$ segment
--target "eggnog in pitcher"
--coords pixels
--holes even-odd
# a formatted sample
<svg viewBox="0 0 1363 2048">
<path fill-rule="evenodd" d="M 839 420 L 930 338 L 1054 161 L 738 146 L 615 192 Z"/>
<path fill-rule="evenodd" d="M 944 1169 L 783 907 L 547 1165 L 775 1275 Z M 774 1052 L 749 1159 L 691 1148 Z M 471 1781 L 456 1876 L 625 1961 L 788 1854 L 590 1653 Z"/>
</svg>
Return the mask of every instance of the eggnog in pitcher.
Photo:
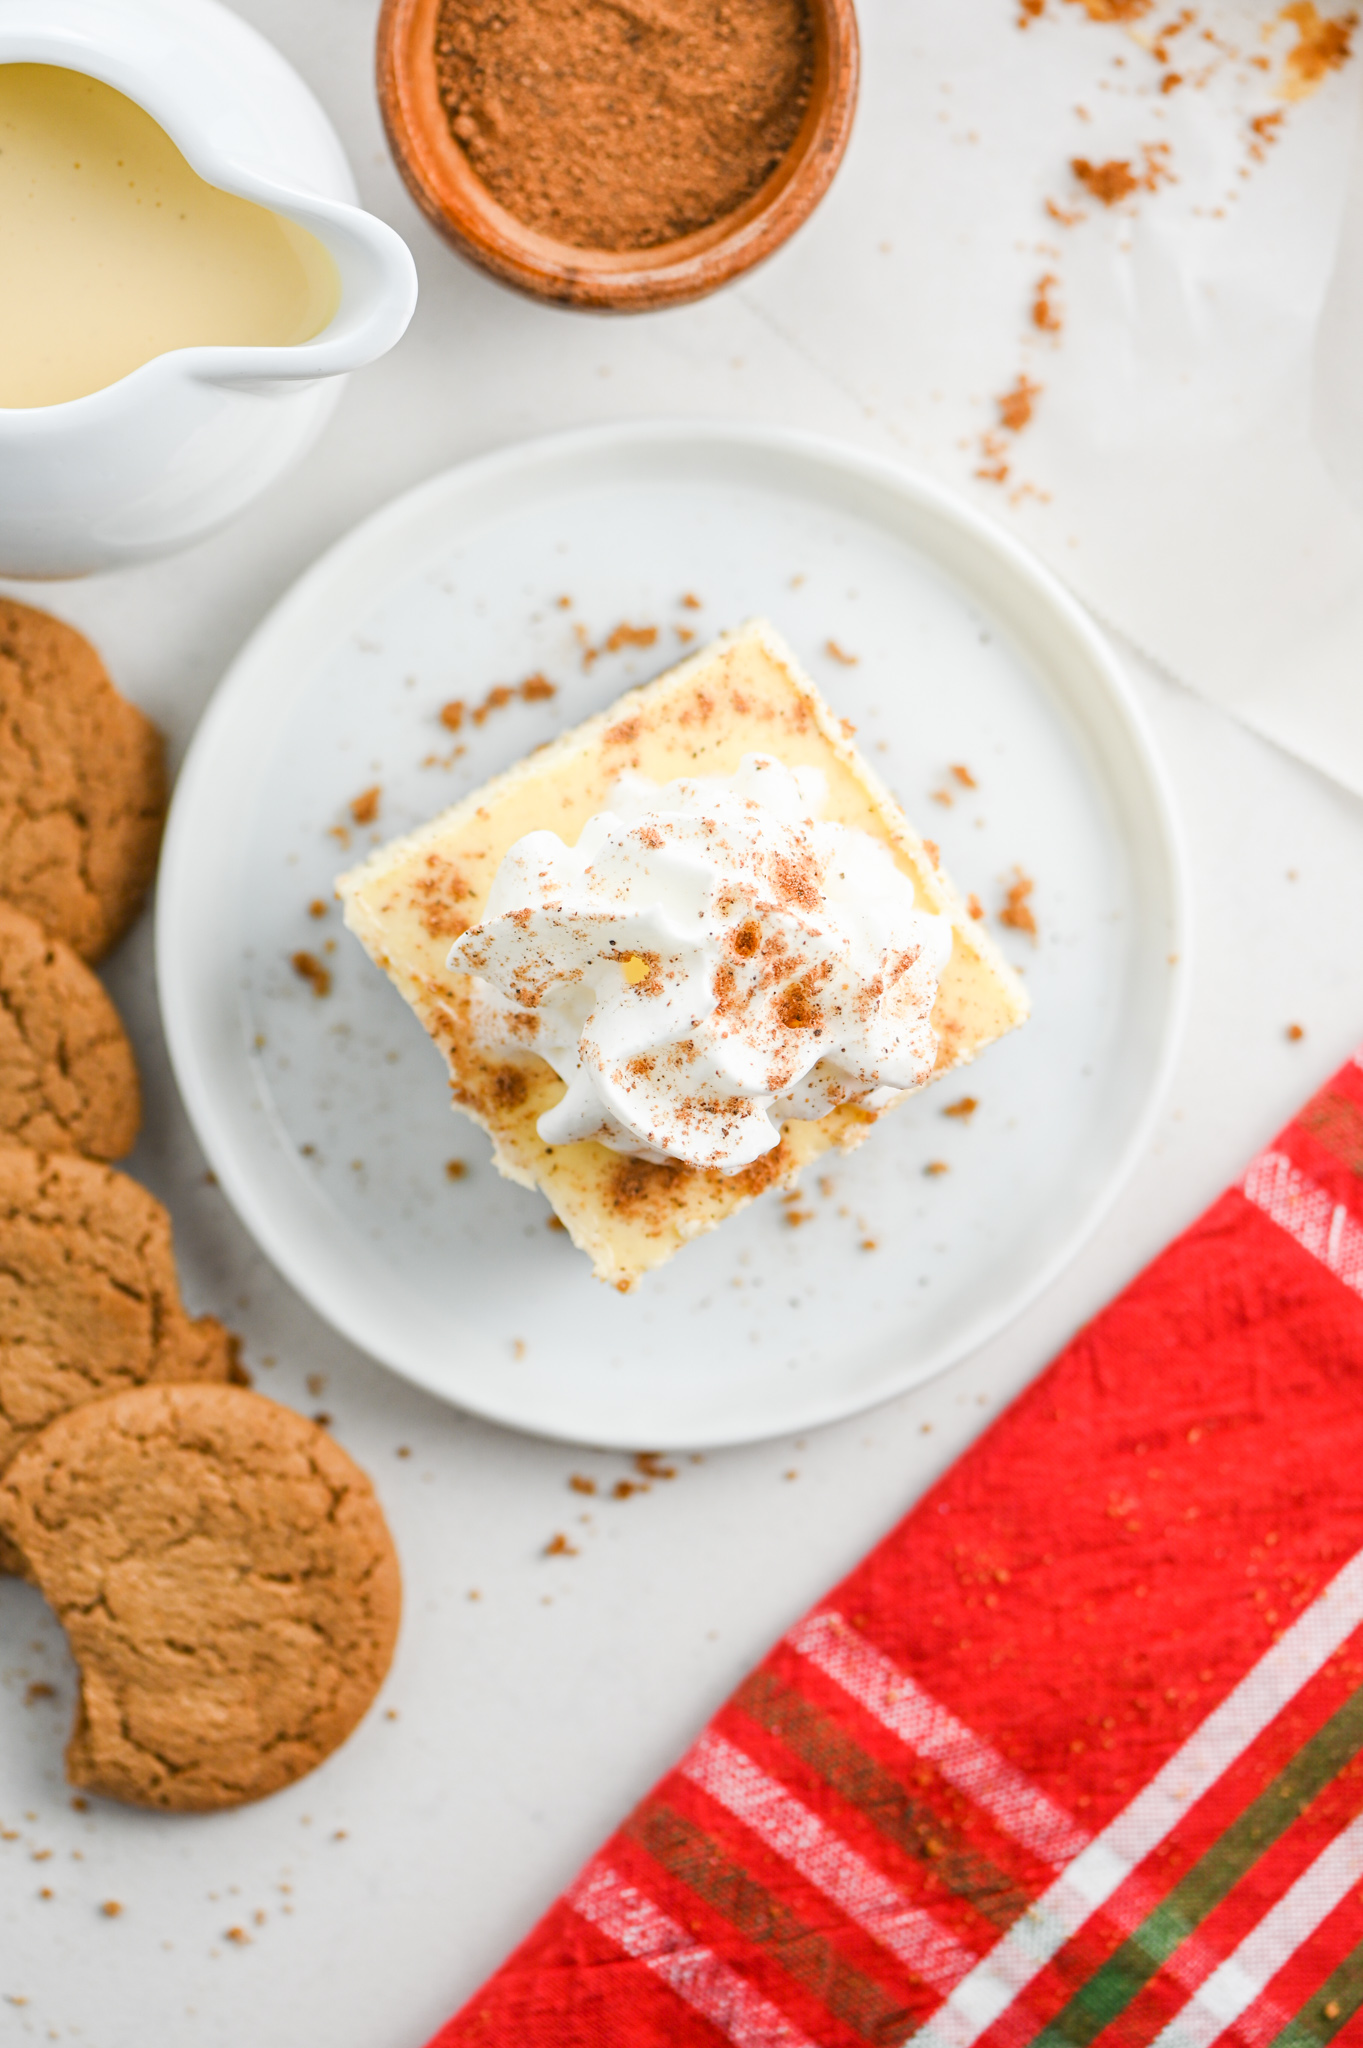
<svg viewBox="0 0 1363 2048">
<path fill-rule="evenodd" d="M 141 107 L 106 84 L 80 72 L 40 64 L 0 64 L 0 409 L 55 405 L 101 390 L 166 351 L 202 345 L 279 346 L 310 341 L 331 320 L 340 300 L 340 282 L 334 261 L 316 237 L 278 213 L 211 186 L 196 174 L 164 131 Z"/>
</svg>

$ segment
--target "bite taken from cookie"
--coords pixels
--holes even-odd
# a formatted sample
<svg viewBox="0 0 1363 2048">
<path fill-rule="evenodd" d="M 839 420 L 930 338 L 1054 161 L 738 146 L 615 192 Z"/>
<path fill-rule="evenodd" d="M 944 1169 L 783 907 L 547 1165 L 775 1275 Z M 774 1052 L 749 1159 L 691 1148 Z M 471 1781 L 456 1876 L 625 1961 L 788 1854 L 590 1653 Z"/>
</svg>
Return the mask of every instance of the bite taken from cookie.
<svg viewBox="0 0 1363 2048">
<path fill-rule="evenodd" d="M 0 1136 L 40 1150 L 77 1153 L 105 1162 L 124 1157 L 133 1147 L 141 1120 L 140 1084 L 135 1059 L 119 1016 L 98 978 L 64 941 L 48 936 L 33 919 L 0 900 Z"/>
<path fill-rule="evenodd" d="M 190 1318 L 180 1299 L 168 1213 L 151 1194 L 127 1176 L 83 1158 L 42 1154 L 17 1145 L 0 1145 L 0 1473 L 30 1436 L 67 1411 L 93 1399 L 147 1382 L 226 1382 L 238 1373 L 235 1339 L 215 1318 Z M 0 1533 L 0 1569 L 15 1568 Z"/>
<path fill-rule="evenodd" d="M 0 595 L 0 894 L 92 962 L 111 949 L 137 914 L 154 873 L 168 794 L 163 744 L 156 727 L 115 689 L 97 652 L 81 634 L 50 615 Z"/>
<path fill-rule="evenodd" d="M 135 1388 L 72 1411 L 31 1440 L 0 1479 L 0 1528 L 65 1626 L 80 1673 L 80 1700 L 65 1759 L 70 1783 L 142 1807 L 197 1812 L 235 1806 L 275 1792 L 312 1770 L 346 1738 L 371 1705 L 391 1662 L 400 1616 L 400 1576 L 392 1540 L 368 1479 L 321 1427 L 257 1394 L 233 1386 Z"/>
</svg>

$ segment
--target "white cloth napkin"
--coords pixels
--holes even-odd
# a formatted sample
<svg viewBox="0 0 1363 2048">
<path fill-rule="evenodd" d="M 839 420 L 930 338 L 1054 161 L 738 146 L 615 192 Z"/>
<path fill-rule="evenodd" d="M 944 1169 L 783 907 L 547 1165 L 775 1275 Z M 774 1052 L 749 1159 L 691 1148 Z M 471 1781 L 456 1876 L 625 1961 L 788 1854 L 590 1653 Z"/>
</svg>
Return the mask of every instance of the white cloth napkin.
<svg viewBox="0 0 1363 2048">
<path fill-rule="evenodd" d="M 910 457 L 973 492 L 1044 555 L 1094 609 L 1172 673 L 1291 750 L 1363 794 L 1363 162 L 1355 162 L 1361 30 L 1339 0 L 1294 0 L 1166 0 L 1017 0 L 861 0 L 865 68 L 861 113 L 846 164 L 812 227 L 743 297 L 857 397 Z M 1109 207 L 1088 190 L 1073 163 L 1126 164 L 1143 187 Z M 1037 389 L 1020 432 L 1003 425 L 999 403 L 1024 378 Z"/>
</svg>

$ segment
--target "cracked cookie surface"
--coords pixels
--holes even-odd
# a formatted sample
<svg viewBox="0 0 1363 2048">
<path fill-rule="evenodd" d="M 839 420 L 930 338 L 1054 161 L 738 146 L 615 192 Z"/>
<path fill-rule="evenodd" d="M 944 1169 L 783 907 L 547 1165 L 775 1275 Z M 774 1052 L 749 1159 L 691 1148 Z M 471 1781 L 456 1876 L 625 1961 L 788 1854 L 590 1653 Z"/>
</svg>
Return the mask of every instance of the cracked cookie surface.
<svg viewBox="0 0 1363 2048">
<path fill-rule="evenodd" d="M 134 1056 L 116 1009 L 96 976 L 64 942 L 46 935 L 33 919 L 0 900 L 0 1136 L 44 1151 L 70 1151 L 108 1162 L 130 1152 L 141 1121 L 140 1085 Z"/>
<path fill-rule="evenodd" d="M 368 1479 L 321 1427 L 255 1393 L 226 1386 L 157 1386 L 123 1392 L 73 1411 L 33 1438 L 0 1479 L 0 1525 L 64 1625 L 80 1672 L 80 1701 L 65 1760 L 71 1784 L 141 1806 L 192 1811 L 234 1806 L 276 1791 L 311 1770 L 344 1740 L 371 1704 L 391 1661 L 400 1613 L 400 1577 L 392 1540 Z"/>
<path fill-rule="evenodd" d="M 86 960 L 96 960 L 114 944 L 136 915 L 153 875 L 165 812 L 167 787 L 163 743 L 155 726 L 114 688 L 95 649 L 77 631 L 45 613 L 0 595 L 0 894 L 72 946 Z"/>
<path fill-rule="evenodd" d="M 114 1169 L 71 1155 L 49 1155 L 7 1143 L 0 1146 L 0 1472 L 28 1438 L 66 1411 L 106 1394 L 147 1382 L 226 1381 L 236 1372 L 234 1339 L 214 1317 L 190 1318 L 180 1299 L 168 1213 L 146 1189 Z M 0 1534 L 0 1568 L 14 1568 Z"/>
</svg>

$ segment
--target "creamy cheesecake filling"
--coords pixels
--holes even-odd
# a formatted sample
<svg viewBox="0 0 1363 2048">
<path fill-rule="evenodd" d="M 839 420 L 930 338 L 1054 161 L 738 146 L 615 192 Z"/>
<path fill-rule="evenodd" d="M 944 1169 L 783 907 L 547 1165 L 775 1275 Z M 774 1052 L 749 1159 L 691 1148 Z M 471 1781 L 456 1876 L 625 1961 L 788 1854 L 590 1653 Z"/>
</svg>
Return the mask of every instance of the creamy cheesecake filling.
<svg viewBox="0 0 1363 2048">
<path fill-rule="evenodd" d="M 918 908 L 913 884 L 884 844 L 862 831 L 819 818 L 826 782 L 818 768 L 787 769 L 771 755 L 752 753 L 732 776 L 659 783 L 626 773 L 571 848 L 551 831 L 531 832 L 509 848 L 494 877 L 483 918 L 449 948 L 447 967 L 475 977 L 471 1027 L 482 1047 L 538 1054 L 567 1084 L 563 1099 L 538 1119 L 538 1136 L 550 1147 L 591 1139 L 632 1157 L 736 1173 L 778 1144 L 785 1119 L 818 1119 L 849 1101 L 875 1109 L 930 1079 L 938 1050 L 930 1016 L 952 945 L 951 920 Z"/>
</svg>

